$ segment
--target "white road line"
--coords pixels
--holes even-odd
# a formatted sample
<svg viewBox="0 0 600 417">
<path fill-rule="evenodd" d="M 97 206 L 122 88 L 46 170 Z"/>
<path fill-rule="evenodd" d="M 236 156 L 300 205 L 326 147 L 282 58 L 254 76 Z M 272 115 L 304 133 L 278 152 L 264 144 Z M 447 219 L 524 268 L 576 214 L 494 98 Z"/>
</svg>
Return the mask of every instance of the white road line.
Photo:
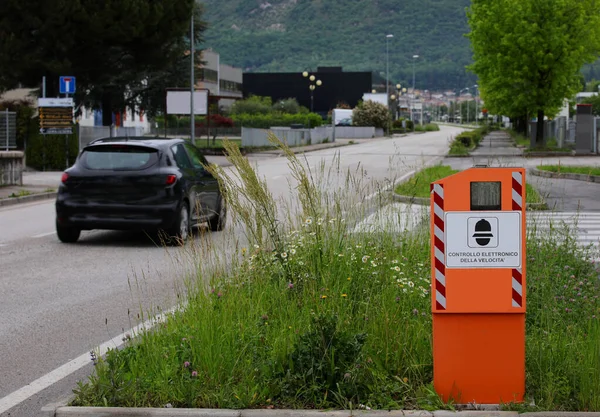
<svg viewBox="0 0 600 417">
<path fill-rule="evenodd" d="M 54 370 L 23 387 L 0 399 L 0 415 L 23 402 L 32 396 L 37 394 L 47 388 L 87 365 L 91 362 L 91 357 L 89 352 L 87 352 Z M 163 321 L 166 316 L 176 311 L 177 308 L 172 308 L 166 312 L 144 322 L 127 332 L 123 333 L 104 343 L 97 347 L 94 351 L 99 357 L 105 355 L 109 349 L 115 349 L 123 344 L 123 339 L 128 335 L 134 336 L 141 330 L 151 328 L 157 322 Z"/>
<path fill-rule="evenodd" d="M 47 236 L 53 235 L 57 232 L 53 231 L 51 232 L 49 232 L 36 235 L 32 236 L 32 238 L 41 238 Z"/>
</svg>

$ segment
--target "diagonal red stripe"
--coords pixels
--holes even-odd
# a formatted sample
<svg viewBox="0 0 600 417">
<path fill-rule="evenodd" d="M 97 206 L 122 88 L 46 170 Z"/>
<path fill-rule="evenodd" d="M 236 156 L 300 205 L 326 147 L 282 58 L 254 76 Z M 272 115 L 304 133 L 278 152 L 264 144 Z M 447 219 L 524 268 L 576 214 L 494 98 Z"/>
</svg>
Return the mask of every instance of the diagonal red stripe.
<svg viewBox="0 0 600 417">
<path fill-rule="evenodd" d="M 436 309 L 439 310 L 445 310 L 447 309 L 443 307 L 440 303 L 436 301 Z"/>
<path fill-rule="evenodd" d="M 434 223 L 442 232 L 446 231 L 444 229 L 444 223 L 443 219 L 442 219 L 436 215 L 434 215 Z"/>
<path fill-rule="evenodd" d="M 516 292 L 517 291 L 513 289 L 512 292 L 512 299 L 517 302 L 518 305 L 521 306 L 522 306 L 522 296 Z"/>
<path fill-rule="evenodd" d="M 445 265 L 444 263 L 440 261 L 436 258 L 435 261 L 435 268 L 438 270 L 445 276 Z"/>
<path fill-rule="evenodd" d="M 440 281 L 436 280 L 436 290 L 445 297 L 446 295 L 446 288 Z"/>
<path fill-rule="evenodd" d="M 444 242 L 443 242 L 436 236 L 434 236 L 434 243 L 435 247 L 443 253 L 445 253 L 445 247 Z"/>
<path fill-rule="evenodd" d="M 444 209 L 444 201 L 442 197 L 434 191 L 434 203 L 439 206 L 443 211 Z"/>
<path fill-rule="evenodd" d="M 512 275 L 515 280 L 520 284 L 522 284 L 522 275 L 517 269 L 513 269 L 512 271 Z"/>
<path fill-rule="evenodd" d="M 513 178 L 512 181 L 512 187 L 518 194 L 522 196 L 522 186 L 517 180 Z"/>
</svg>

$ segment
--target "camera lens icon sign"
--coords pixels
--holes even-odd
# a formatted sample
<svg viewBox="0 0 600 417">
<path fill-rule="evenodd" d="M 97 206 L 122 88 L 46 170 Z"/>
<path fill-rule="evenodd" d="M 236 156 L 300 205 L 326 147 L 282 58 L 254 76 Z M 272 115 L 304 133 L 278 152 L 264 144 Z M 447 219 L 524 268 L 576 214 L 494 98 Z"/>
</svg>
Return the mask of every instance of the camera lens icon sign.
<svg viewBox="0 0 600 417">
<path fill-rule="evenodd" d="M 489 221 L 484 219 L 480 219 L 475 225 L 475 232 L 473 236 L 478 245 L 483 246 L 487 246 L 490 242 L 494 236 L 492 233 L 492 227 Z"/>
</svg>

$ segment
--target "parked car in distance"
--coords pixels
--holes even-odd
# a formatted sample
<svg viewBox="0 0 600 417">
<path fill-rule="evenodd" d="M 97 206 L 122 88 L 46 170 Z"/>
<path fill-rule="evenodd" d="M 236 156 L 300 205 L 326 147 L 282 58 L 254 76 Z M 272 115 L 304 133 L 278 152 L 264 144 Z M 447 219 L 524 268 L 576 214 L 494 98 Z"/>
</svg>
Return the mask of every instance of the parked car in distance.
<svg viewBox="0 0 600 417">
<path fill-rule="evenodd" d="M 115 230 L 156 230 L 164 232 L 171 242 L 182 242 L 187 239 L 193 226 L 206 222 L 212 231 L 222 230 L 226 221 L 226 206 L 218 182 L 205 168 L 208 163 L 200 150 L 188 141 L 181 139 L 138 137 L 114 137 L 95 140 L 81 151 L 74 165 L 63 173 L 56 200 L 56 230 L 59 240 L 66 243 L 75 243 L 79 238 L 82 230 L 102 229 Z"/>
<path fill-rule="evenodd" d="M 336 125 L 337 126 L 352 126 L 352 119 L 350 118 L 343 118 L 345 119 L 341 119 Z"/>
</svg>

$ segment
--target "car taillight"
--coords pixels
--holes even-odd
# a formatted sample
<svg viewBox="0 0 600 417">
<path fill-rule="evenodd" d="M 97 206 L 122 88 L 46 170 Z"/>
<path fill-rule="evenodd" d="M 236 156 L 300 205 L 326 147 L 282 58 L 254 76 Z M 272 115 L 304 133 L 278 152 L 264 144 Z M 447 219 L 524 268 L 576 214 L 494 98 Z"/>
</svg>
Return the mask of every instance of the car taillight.
<svg viewBox="0 0 600 417">
<path fill-rule="evenodd" d="M 177 178 L 177 176 L 172 174 L 168 175 L 167 174 L 166 181 L 166 185 L 171 186 L 169 185 L 173 185 L 176 182 Z"/>
<path fill-rule="evenodd" d="M 67 181 L 69 177 L 69 174 L 65 172 L 62 174 L 61 181 L 64 185 Z"/>
</svg>

